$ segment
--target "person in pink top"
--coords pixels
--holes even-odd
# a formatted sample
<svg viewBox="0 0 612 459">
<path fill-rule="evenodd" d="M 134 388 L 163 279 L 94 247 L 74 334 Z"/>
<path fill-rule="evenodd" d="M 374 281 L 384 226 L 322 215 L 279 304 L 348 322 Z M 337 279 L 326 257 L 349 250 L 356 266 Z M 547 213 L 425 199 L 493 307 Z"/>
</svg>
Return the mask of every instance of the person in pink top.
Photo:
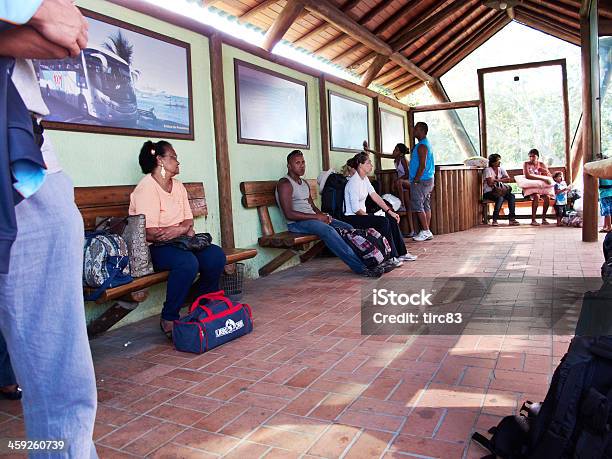
<svg viewBox="0 0 612 459">
<path fill-rule="evenodd" d="M 539 151 L 536 149 L 531 149 L 528 154 L 529 160 L 523 163 L 523 173 L 525 178 L 533 180 L 540 180 L 548 184 L 553 184 L 553 180 L 550 172 L 545 164 L 539 160 Z M 540 196 L 543 200 L 543 213 L 542 224 L 547 225 L 550 223 L 546 220 L 546 216 L 550 203 L 550 199 L 547 194 L 534 193 L 526 196 L 532 200 L 532 220 L 531 225 L 536 226 L 540 225 L 536 220 L 536 215 L 539 204 Z"/>
<path fill-rule="evenodd" d="M 183 184 L 174 177 L 178 175 L 180 164 L 175 151 L 171 144 L 165 141 L 154 142 L 146 141 L 140 151 L 139 163 L 145 176 L 131 193 L 129 215 L 144 214 L 146 219 L 146 239 L 152 244 L 150 248 L 153 265 L 156 271 L 169 271 L 166 299 L 161 313 L 160 328 L 170 339 L 174 320 L 179 319 L 179 312 L 198 273 L 200 274 L 197 287 L 199 295 L 219 290 L 219 280 L 225 265 L 226 259 L 224 251 L 214 244 L 200 251 L 187 251 L 172 245 L 156 245 L 184 235 L 194 236 L 193 215 L 189 205 L 187 192 Z"/>
</svg>

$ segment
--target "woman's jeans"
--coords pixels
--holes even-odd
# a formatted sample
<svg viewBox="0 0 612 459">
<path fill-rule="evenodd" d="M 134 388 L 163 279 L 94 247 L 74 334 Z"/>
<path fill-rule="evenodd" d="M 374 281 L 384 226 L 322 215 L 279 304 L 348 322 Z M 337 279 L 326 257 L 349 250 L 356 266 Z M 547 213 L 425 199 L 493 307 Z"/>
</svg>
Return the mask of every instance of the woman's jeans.
<svg viewBox="0 0 612 459">
<path fill-rule="evenodd" d="M 354 229 L 351 225 L 334 219 L 330 224 L 327 224 L 315 219 L 310 220 L 303 220 L 288 224 L 288 230 L 291 232 L 305 234 L 313 234 L 318 236 L 332 252 L 348 265 L 355 273 L 362 273 L 366 268 L 362 261 L 359 259 L 352 249 L 343 239 L 334 228 L 349 229 Z"/>
<path fill-rule="evenodd" d="M 376 229 L 382 236 L 386 237 L 391 247 L 391 255 L 393 258 L 405 255 L 407 252 L 406 246 L 398 224 L 395 220 L 389 216 L 361 215 L 344 216 L 344 220 L 348 223 L 357 228 L 365 229 L 372 228 Z"/>
<path fill-rule="evenodd" d="M 499 217 L 499 214 L 503 204 L 504 200 L 508 200 L 509 217 L 510 221 L 515 219 L 515 198 L 514 194 L 510 191 L 503 196 L 496 196 L 494 193 L 490 192 L 485 193 L 483 197 L 484 200 L 490 200 L 495 202 L 493 217 L 493 221 L 497 221 Z"/>
<path fill-rule="evenodd" d="M 188 251 L 168 245 L 157 246 L 151 245 L 150 250 L 155 271 L 170 271 L 167 284 L 166 300 L 163 306 L 161 316 L 163 320 L 173 321 L 179 319 L 179 312 L 198 273 L 200 274 L 197 289 L 198 296 L 219 290 L 219 280 L 225 265 L 226 257 L 220 246 L 212 245 L 200 251 Z"/>
</svg>

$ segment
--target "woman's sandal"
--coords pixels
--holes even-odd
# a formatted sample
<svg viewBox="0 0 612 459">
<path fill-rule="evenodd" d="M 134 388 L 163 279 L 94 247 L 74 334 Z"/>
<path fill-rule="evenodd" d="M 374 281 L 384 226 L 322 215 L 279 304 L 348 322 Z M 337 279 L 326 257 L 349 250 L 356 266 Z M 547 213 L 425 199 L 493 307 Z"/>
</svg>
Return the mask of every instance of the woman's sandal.
<svg viewBox="0 0 612 459">
<path fill-rule="evenodd" d="M 168 340 L 172 340 L 172 329 L 168 330 L 165 329 L 163 325 L 163 320 L 164 319 L 160 320 L 160 327 L 162 331 L 165 335 Z"/>
<path fill-rule="evenodd" d="M 18 385 L 15 390 L 11 391 L 4 391 L 0 390 L 0 399 L 12 400 L 13 401 L 21 400 L 22 396 L 22 390 L 21 390 Z"/>
</svg>

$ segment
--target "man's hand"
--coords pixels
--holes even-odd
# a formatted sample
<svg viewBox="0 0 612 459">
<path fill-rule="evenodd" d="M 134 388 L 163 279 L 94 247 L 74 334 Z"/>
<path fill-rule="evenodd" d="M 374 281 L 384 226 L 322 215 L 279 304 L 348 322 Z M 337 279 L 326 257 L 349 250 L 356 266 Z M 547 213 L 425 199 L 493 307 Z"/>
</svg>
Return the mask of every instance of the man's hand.
<svg viewBox="0 0 612 459">
<path fill-rule="evenodd" d="M 43 0 L 42 4 L 28 23 L 31 26 L 35 29 L 45 38 L 51 42 L 66 49 L 71 56 L 76 56 L 87 46 L 88 36 L 88 23 L 76 6 L 69 0 Z"/>
<path fill-rule="evenodd" d="M 320 213 L 321 214 L 316 214 L 316 219 L 326 224 L 330 224 L 332 220 L 332 219 L 328 214 Z"/>
<path fill-rule="evenodd" d="M 30 26 L 20 26 L 13 29 L 7 30 L 0 35 L 0 55 L 5 56 L 10 56 L 15 58 L 30 59 L 62 59 L 68 57 L 69 53 L 66 49 L 51 42 L 46 39 L 38 32 Z"/>
</svg>

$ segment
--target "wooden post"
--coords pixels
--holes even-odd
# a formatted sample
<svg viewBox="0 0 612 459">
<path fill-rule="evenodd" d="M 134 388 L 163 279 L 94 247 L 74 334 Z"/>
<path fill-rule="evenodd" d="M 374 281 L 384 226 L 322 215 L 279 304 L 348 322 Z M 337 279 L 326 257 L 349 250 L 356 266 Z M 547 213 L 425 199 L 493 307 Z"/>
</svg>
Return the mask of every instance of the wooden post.
<svg viewBox="0 0 612 459">
<path fill-rule="evenodd" d="M 235 248 L 231 192 L 231 182 L 229 152 L 227 133 L 223 72 L 222 38 L 217 33 L 209 38 L 210 66 L 210 74 L 212 94 L 213 116 L 217 171 L 218 189 L 218 196 L 224 198 L 219 200 L 219 204 L 221 239 L 221 243 L 224 248 Z"/>
<path fill-rule="evenodd" d="M 460 118 L 454 109 L 443 111 L 443 114 L 448 124 L 453 137 L 459 148 L 464 154 L 465 157 L 474 156 L 478 155 Z M 448 102 L 449 99 L 439 79 L 436 78 L 434 82 L 428 86 L 430 91 L 436 100 L 440 103 Z"/>
<path fill-rule="evenodd" d="M 303 9 L 303 5 L 297 0 L 288 0 L 284 8 L 273 23 L 266 33 L 262 46 L 267 51 L 271 52 L 275 45 L 280 41 L 296 19 L 299 17 Z"/>
<path fill-rule="evenodd" d="M 571 184 L 573 176 L 572 170 L 570 125 L 570 120 L 569 99 L 568 90 L 567 71 L 566 62 L 561 65 L 562 74 L 563 94 L 564 122 L 565 145 L 566 169 L 566 182 Z"/>
<path fill-rule="evenodd" d="M 374 150 L 380 153 L 384 153 L 382 147 L 381 115 L 380 110 L 379 97 L 373 98 L 374 132 Z M 382 169 L 382 163 L 380 155 L 375 155 L 375 170 L 378 171 Z"/>
<path fill-rule="evenodd" d="M 330 153 L 329 130 L 327 99 L 326 79 L 324 73 L 321 73 L 318 79 L 319 83 L 318 89 L 319 95 L 320 123 L 321 139 L 322 170 L 330 170 Z"/>
<path fill-rule="evenodd" d="M 594 74 L 592 60 L 597 58 L 597 53 L 593 52 L 597 42 L 597 21 L 591 21 L 591 15 L 597 15 L 597 0 L 584 0 L 580 11 L 582 80 L 583 88 L 582 94 L 583 106 L 583 133 L 582 140 L 584 164 L 593 161 L 597 148 L 596 144 L 594 116 L 594 89 L 593 80 L 600 77 Z M 586 242 L 594 242 L 598 240 L 598 230 L 597 226 L 598 218 L 598 200 L 597 179 L 583 172 L 584 185 L 583 200 L 583 217 L 582 240 Z"/>
<path fill-rule="evenodd" d="M 488 157 L 487 144 L 486 117 L 485 93 L 484 88 L 484 74 L 479 70 L 477 71 L 478 79 L 479 97 L 481 102 L 479 112 L 480 133 L 481 147 L 481 154 L 484 158 Z"/>
<path fill-rule="evenodd" d="M 412 110 L 408 110 L 408 141 L 411 153 L 415 145 L 414 130 L 414 113 Z"/>
<path fill-rule="evenodd" d="M 367 88 L 374 80 L 381 70 L 389 60 L 388 56 L 378 55 L 370 65 L 363 76 L 360 83 L 363 87 Z"/>
</svg>

